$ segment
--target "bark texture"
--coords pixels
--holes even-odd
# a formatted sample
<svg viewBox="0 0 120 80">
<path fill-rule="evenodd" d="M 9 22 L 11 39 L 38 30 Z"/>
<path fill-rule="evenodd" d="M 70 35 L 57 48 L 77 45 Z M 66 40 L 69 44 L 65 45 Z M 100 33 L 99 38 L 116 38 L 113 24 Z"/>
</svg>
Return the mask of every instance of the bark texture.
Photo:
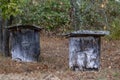
<svg viewBox="0 0 120 80">
<path fill-rule="evenodd" d="M 3 41 L 3 36 L 2 23 L 2 18 L 0 16 L 0 53 L 2 53 L 2 46 L 3 44 L 2 45 Z"/>
</svg>

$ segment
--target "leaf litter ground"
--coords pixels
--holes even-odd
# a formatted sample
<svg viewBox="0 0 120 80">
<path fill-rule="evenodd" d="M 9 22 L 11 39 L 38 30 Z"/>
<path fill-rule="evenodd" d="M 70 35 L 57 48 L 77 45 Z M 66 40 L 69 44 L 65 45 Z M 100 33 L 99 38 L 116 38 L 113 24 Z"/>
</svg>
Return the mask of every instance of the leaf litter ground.
<svg viewBox="0 0 120 80">
<path fill-rule="evenodd" d="M 0 56 L 0 80 L 119 80 L 120 78 L 120 40 L 113 40 L 107 41 L 109 40 L 102 39 L 101 52 L 101 63 L 100 70 L 98 71 L 79 71 L 75 72 L 69 69 L 68 64 L 69 56 L 68 52 L 69 41 L 67 38 L 55 37 L 56 36 L 50 37 L 51 36 L 42 35 L 41 38 L 41 51 L 40 58 L 39 62 L 27 63 L 14 61 L 9 57 L 10 58 L 6 58 L 2 56 Z"/>
</svg>

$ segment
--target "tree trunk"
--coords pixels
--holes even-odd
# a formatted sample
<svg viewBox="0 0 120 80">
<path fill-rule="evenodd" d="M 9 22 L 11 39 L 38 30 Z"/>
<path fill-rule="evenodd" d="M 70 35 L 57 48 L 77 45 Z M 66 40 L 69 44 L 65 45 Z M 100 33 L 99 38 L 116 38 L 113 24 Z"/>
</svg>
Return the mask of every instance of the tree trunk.
<svg viewBox="0 0 120 80">
<path fill-rule="evenodd" d="M 8 56 L 10 56 L 9 49 L 9 31 L 6 29 L 4 29 L 3 32 L 3 55 L 7 57 Z"/>
<path fill-rule="evenodd" d="M 9 39 L 10 33 L 8 29 L 7 29 L 9 25 L 11 25 L 13 20 L 13 16 L 11 16 L 9 20 L 2 20 L 2 24 L 3 22 L 2 26 L 3 30 L 2 31 L 2 44 L 3 42 L 2 47 L 3 56 L 7 56 L 6 57 L 10 56 L 9 48 L 10 50 L 9 45 Z"/>
<path fill-rule="evenodd" d="M 0 53 L 4 52 L 2 51 L 3 49 L 2 47 L 3 43 L 2 45 L 3 41 L 3 33 L 2 22 L 2 18 L 0 16 Z"/>
</svg>

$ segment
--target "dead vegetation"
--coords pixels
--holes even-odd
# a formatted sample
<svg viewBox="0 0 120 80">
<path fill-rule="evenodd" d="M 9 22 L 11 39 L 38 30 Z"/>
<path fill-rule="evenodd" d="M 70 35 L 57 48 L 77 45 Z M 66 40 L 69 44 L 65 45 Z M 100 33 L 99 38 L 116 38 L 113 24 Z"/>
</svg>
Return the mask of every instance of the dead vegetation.
<svg viewBox="0 0 120 80">
<path fill-rule="evenodd" d="M 120 42 L 119 40 L 113 41 L 112 40 L 110 41 L 103 39 L 102 38 L 101 53 L 101 67 L 99 71 L 98 72 L 94 71 L 76 72 L 70 70 L 68 66 L 68 62 L 69 58 L 68 49 L 69 44 L 68 43 L 68 39 L 64 38 L 49 37 L 44 35 L 44 37 L 42 34 L 41 39 L 41 50 L 40 59 L 38 63 L 34 62 L 35 63 L 28 63 L 12 61 L 10 57 L 8 58 L 7 58 L 0 56 L 0 80 L 119 80 L 120 78 L 120 61 L 119 63 L 120 57 Z"/>
</svg>

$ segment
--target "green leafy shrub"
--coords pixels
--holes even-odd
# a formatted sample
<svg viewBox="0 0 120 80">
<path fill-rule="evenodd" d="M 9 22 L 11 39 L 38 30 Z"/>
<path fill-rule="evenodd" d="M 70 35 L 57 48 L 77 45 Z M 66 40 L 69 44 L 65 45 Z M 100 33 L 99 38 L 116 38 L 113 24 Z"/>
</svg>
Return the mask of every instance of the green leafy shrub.
<svg viewBox="0 0 120 80">
<path fill-rule="evenodd" d="M 116 18 L 112 23 L 111 28 L 110 32 L 111 30 L 111 33 L 109 37 L 113 39 L 120 39 L 120 19 Z"/>
<path fill-rule="evenodd" d="M 75 24 L 74 26 L 76 30 L 81 29 L 87 29 L 91 30 L 89 29 L 95 30 L 93 29 L 102 30 L 110 30 L 111 28 L 111 24 L 113 20 L 117 17 L 119 17 L 120 20 L 120 1 L 114 0 L 88 0 L 90 1 L 86 0 L 70 0 L 72 1 L 71 3 L 74 8 L 75 8 L 74 13 L 73 19 Z"/>
<path fill-rule="evenodd" d="M 0 0 L 0 9 L 2 9 L 2 13 L 1 15 L 5 17 L 10 17 L 10 15 L 17 16 L 15 20 L 14 19 L 14 23 L 29 24 L 34 24 L 42 26 L 46 29 L 50 31 L 52 30 L 53 31 L 61 29 L 65 31 L 64 29 L 65 29 L 68 27 L 70 27 L 70 23 L 69 10 L 71 6 L 70 6 L 70 0 L 9 0 L 11 1 L 9 4 L 8 0 Z M 79 0 L 77 1 L 82 1 L 81 3 L 79 2 L 75 5 L 73 6 L 75 7 L 79 7 L 80 8 L 75 10 L 79 12 L 75 14 L 75 17 L 77 21 L 76 23 L 72 23 L 72 24 L 78 26 L 76 27 L 82 26 L 84 30 L 85 29 L 104 29 L 106 30 L 107 26 L 112 33 L 115 32 L 113 33 L 118 32 L 113 30 L 118 27 L 113 28 L 113 24 L 115 24 L 119 25 L 120 24 L 116 23 L 116 18 L 120 19 L 120 2 L 117 2 L 113 0 L 107 0 L 103 1 L 99 0 L 94 1 L 90 0 L 91 1 L 85 0 Z M 73 0 L 73 3 L 71 3 L 72 4 L 74 4 L 75 1 Z M 10 7 L 7 6 L 10 5 Z M 106 1 L 108 2 L 105 2 Z"/>
<path fill-rule="evenodd" d="M 20 15 L 19 16 L 17 20 L 19 20 L 19 23 L 26 24 L 36 24 L 42 26 L 46 29 L 48 30 L 52 30 L 60 28 L 65 25 L 69 23 L 69 11 L 68 13 L 70 6 L 69 0 L 42 0 L 37 4 L 32 3 L 31 0 L 28 0 L 28 1 L 24 7 L 23 5 L 23 13 Z"/>
<path fill-rule="evenodd" d="M 106 7 L 106 11 L 108 18 L 109 22 L 114 21 L 112 20 L 119 17 L 120 19 L 120 2 L 118 2 L 114 0 L 110 0 L 107 5 Z"/>
<path fill-rule="evenodd" d="M 0 16 L 1 16 L 5 19 L 9 19 L 11 15 L 12 16 L 18 16 L 16 15 L 22 13 L 22 12 L 21 8 L 20 10 L 21 6 L 21 4 L 25 1 L 23 0 L 0 0 L 0 13 L 1 11 Z"/>
<path fill-rule="evenodd" d="M 89 29 L 95 30 L 93 29 L 98 30 L 104 29 L 105 26 L 107 26 L 107 21 L 106 8 L 106 4 L 108 4 L 104 1 L 102 0 L 88 0 L 90 1 L 86 0 L 78 0 L 74 1 L 71 3 L 75 9 L 73 12 L 74 14 L 73 18 L 75 22 L 74 28 L 75 26 L 76 30 L 81 29 L 87 29 L 91 30 Z"/>
<path fill-rule="evenodd" d="M 108 20 L 109 26 L 110 34 L 109 38 L 114 39 L 120 39 L 120 2 L 116 1 L 110 0 L 108 4 L 107 5 L 106 9 Z"/>
</svg>

